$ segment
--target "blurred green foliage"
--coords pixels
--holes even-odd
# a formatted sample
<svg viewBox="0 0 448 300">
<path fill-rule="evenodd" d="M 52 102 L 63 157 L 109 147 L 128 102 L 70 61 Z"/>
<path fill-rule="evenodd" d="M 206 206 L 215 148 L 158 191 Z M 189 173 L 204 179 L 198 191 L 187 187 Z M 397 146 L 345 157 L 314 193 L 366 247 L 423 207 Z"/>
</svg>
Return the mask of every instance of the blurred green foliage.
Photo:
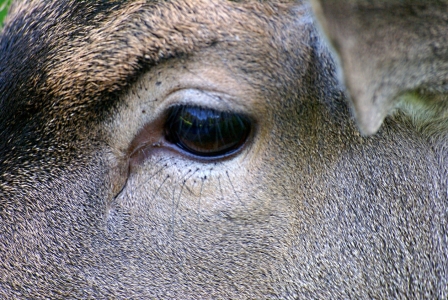
<svg viewBox="0 0 448 300">
<path fill-rule="evenodd" d="M 0 0 L 0 28 L 2 27 L 3 23 L 3 21 L 8 11 L 9 5 L 11 4 L 12 0 Z"/>
</svg>

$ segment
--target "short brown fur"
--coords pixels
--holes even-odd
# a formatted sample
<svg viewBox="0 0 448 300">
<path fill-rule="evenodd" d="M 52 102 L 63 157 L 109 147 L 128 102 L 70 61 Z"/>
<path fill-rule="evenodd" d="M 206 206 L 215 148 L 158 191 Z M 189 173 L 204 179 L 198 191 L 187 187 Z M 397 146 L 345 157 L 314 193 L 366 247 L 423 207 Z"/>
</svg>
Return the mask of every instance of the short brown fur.
<svg viewBox="0 0 448 300">
<path fill-rule="evenodd" d="M 369 137 L 361 136 L 354 122 L 330 52 L 316 29 L 308 3 L 297 1 L 74 1 L 17 1 L 0 39 L 0 297 L 8 299 L 82 298 L 165 299 L 428 298 L 448 298 L 447 199 L 446 131 L 422 130 L 407 110 L 387 117 L 376 135 Z M 253 132 L 240 152 L 223 159 L 203 160 L 167 144 L 161 128 L 169 106 L 187 104 L 246 114 L 254 121 Z M 133 159 L 135 147 L 145 148 L 140 159 Z"/>
</svg>

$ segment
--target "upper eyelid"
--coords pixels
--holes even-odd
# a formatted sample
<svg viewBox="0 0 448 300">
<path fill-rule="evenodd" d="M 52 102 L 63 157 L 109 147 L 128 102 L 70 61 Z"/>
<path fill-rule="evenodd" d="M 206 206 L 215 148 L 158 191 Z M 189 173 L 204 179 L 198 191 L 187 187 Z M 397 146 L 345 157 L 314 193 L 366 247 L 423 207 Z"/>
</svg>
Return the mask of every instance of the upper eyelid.
<svg viewBox="0 0 448 300">
<path fill-rule="evenodd" d="M 186 88 L 184 89 L 177 89 L 167 95 L 165 101 L 167 102 L 163 110 L 167 110 L 176 105 L 188 105 L 225 112 L 232 112 L 246 115 L 254 119 L 255 117 L 250 109 L 244 105 L 241 105 L 241 99 L 235 96 L 219 91 L 196 88 Z M 212 101 L 205 101 L 207 100 L 214 100 Z"/>
</svg>

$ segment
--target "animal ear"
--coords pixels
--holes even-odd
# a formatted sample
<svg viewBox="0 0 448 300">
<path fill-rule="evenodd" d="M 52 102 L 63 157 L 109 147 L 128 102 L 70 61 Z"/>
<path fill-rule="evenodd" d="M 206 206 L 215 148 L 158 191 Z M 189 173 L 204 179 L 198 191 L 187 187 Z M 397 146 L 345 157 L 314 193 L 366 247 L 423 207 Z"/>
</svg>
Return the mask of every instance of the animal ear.
<svg viewBox="0 0 448 300">
<path fill-rule="evenodd" d="M 447 82 L 448 66 L 448 40 L 446 36 L 446 23 L 448 19 L 448 0 L 311 0 L 311 5 L 321 29 L 337 55 L 342 70 L 343 80 L 348 90 L 360 130 L 367 135 L 373 134 L 378 130 L 386 116 L 397 110 L 401 110 L 412 115 L 413 119 L 420 118 L 446 118 L 448 105 L 445 96 L 448 90 Z"/>
</svg>

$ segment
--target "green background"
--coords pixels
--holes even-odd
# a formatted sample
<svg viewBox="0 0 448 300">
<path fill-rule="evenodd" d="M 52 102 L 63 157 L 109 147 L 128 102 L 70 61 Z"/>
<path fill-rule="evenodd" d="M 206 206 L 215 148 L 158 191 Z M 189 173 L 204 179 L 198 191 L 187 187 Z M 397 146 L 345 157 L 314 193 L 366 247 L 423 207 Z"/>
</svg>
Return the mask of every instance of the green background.
<svg viewBox="0 0 448 300">
<path fill-rule="evenodd" d="M 0 27 L 2 26 L 4 17 L 6 16 L 7 12 L 9 6 L 12 1 L 13 0 L 0 0 Z"/>
</svg>

